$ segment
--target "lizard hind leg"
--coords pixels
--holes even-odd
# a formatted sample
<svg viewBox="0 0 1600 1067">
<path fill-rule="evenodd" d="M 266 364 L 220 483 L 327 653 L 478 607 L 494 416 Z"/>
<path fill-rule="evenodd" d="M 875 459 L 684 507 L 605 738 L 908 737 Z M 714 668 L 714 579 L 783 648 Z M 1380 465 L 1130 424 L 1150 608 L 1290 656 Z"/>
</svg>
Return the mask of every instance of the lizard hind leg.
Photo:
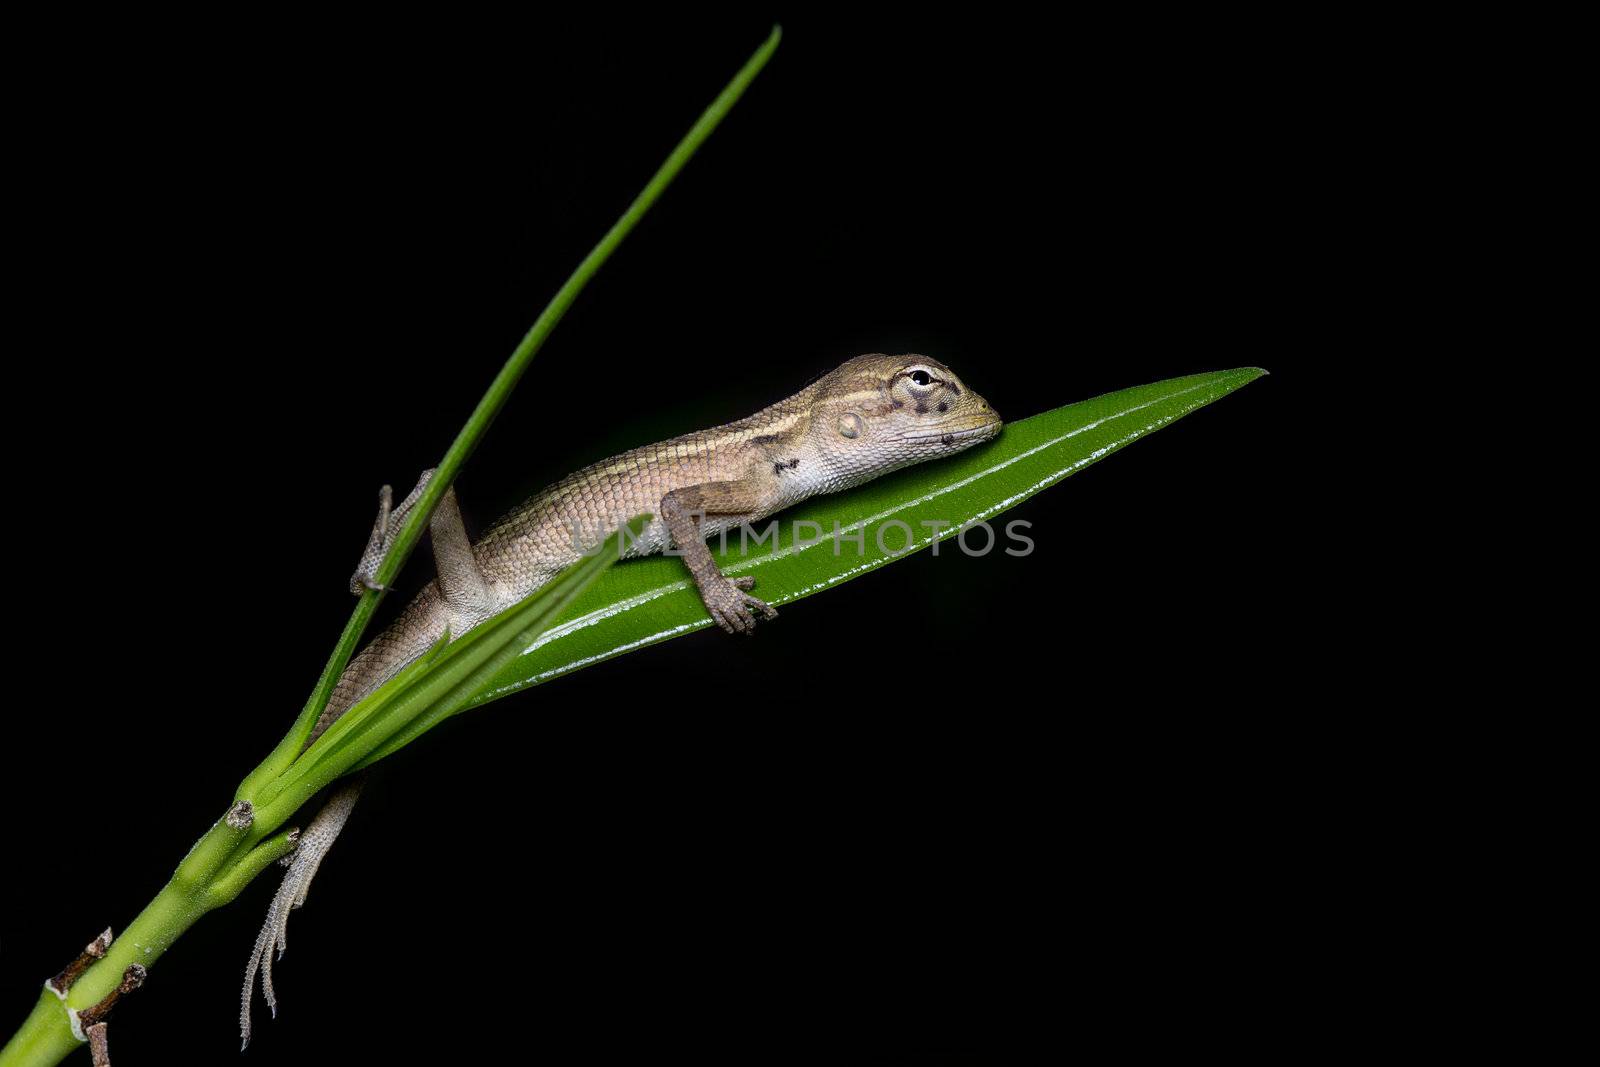
<svg viewBox="0 0 1600 1067">
<path fill-rule="evenodd" d="M 242 1047 L 248 1047 L 251 1034 L 250 1010 L 257 973 L 261 975 L 262 990 L 272 1015 L 276 1016 L 276 999 L 272 979 L 273 950 L 280 958 L 287 946 L 287 926 L 291 911 L 304 903 L 312 880 L 355 805 L 363 782 L 358 778 L 334 793 L 302 833 L 283 880 L 269 907 L 266 919 L 256 940 L 247 969 L 242 993 L 240 1020 Z"/>
<path fill-rule="evenodd" d="M 432 542 L 439 590 L 446 604 L 474 624 L 493 612 L 493 600 L 486 581 L 478 566 L 464 525 L 453 487 L 444 494 L 430 519 L 429 531 Z M 381 493 L 379 514 L 358 567 L 350 582 L 350 591 L 358 595 L 365 589 L 383 589 L 376 580 L 378 570 L 387 556 L 395 533 L 422 495 L 435 473 L 434 467 L 423 471 L 416 486 L 397 507 L 392 507 L 392 490 L 385 485 Z"/>
<path fill-rule="evenodd" d="M 379 495 L 379 512 L 357 568 L 350 581 L 350 592 L 358 596 L 366 589 L 381 590 L 386 588 L 376 582 L 377 572 L 389 550 L 393 535 L 414 505 L 418 502 L 435 472 L 435 467 L 422 471 L 417 484 L 397 508 L 393 505 L 391 485 L 382 486 Z M 454 507 L 453 496 L 449 506 Z"/>
<path fill-rule="evenodd" d="M 431 646 L 435 637 L 446 630 L 458 635 L 494 613 L 495 601 L 476 560 L 452 489 L 446 492 L 430 519 L 430 533 L 437 576 L 436 584 L 443 617 L 435 616 L 421 597 L 392 628 L 369 645 L 347 670 L 305 744 L 309 746 L 354 703 Z M 301 835 L 251 953 L 241 998 L 240 1026 L 243 1043 L 248 1046 L 251 1030 L 250 1009 L 256 975 L 260 974 L 263 994 L 275 1017 L 276 999 L 272 978 L 274 955 L 281 957 L 286 950 L 289 913 L 304 904 L 310 885 L 359 798 L 362 780 L 358 777 L 334 793 Z M 422 473 L 417 486 L 397 508 L 391 508 L 388 489 L 382 494 L 378 521 L 351 587 L 353 592 L 376 587 L 376 573 L 391 545 L 392 534 L 422 494 L 435 472 L 430 469 Z"/>
</svg>

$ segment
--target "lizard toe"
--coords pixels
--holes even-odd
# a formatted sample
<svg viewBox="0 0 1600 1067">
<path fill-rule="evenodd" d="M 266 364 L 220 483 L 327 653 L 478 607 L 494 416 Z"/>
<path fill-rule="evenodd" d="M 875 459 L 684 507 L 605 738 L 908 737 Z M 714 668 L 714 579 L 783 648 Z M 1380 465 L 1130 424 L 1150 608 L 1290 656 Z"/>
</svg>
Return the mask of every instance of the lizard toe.
<svg viewBox="0 0 1600 1067">
<path fill-rule="evenodd" d="M 776 611 L 765 602 L 743 591 L 753 586 L 755 579 L 746 577 L 727 580 L 723 583 L 706 591 L 703 595 L 706 608 L 713 620 L 726 632 L 746 634 L 752 633 L 761 619 L 770 619 L 776 617 Z"/>
<path fill-rule="evenodd" d="M 730 634 L 737 633 L 736 622 L 736 615 L 719 606 L 709 606 L 708 610 L 713 619 L 721 629 Z"/>
<path fill-rule="evenodd" d="M 387 587 L 376 582 L 375 572 L 363 570 L 355 573 L 352 577 L 350 584 L 350 591 L 353 595 L 360 596 L 367 590 L 383 592 L 387 591 Z"/>
<path fill-rule="evenodd" d="M 753 596 L 744 595 L 742 607 L 751 613 L 750 620 L 752 627 L 756 621 L 754 616 L 758 614 L 762 619 L 769 620 L 776 618 L 778 612 L 767 603 Z"/>
</svg>

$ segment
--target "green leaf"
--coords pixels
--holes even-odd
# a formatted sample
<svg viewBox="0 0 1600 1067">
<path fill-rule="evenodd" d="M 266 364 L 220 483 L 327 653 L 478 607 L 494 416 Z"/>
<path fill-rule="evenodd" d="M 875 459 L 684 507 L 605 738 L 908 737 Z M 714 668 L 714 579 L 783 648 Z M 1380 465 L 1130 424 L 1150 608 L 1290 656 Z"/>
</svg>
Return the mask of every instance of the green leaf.
<svg viewBox="0 0 1600 1067">
<path fill-rule="evenodd" d="M 579 560 L 515 606 L 452 641 L 442 637 L 430 650 L 349 709 L 279 777 L 267 783 L 255 799 L 258 828 L 275 828 L 321 788 L 353 770 L 365 767 L 404 746 L 441 720 L 462 709 L 470 698 L 543 632 L 618 559 L 622 538 L 609 535 L 593 554 Z M 629 536 L 636 539 L 651 517 L 644 514 L 627 523 Z"/>
<path fill-rule="evenodd" d="M 1242 368 L 1172 379 L 1103 395 L 1009 424 L 996 440 L 950 459 L 908 468 L 845 494 L 815 498 L 777 516 L 781 529 L 778 540 L 741 553 L 736 535 L 716 555 L 725 574 L 756 576 L 756 594 L 776 607 L 816 593 L 956 534 L 962 525 L 987 520 L 1067 476 L 1266 373 L 1258 368 Z M 616 656 L 713 625 L 680 559 L 657 556 L 618 564 L 574 602 L 526 653 L 509 662 L 461 711 Z M 814 523 L 825 536 L 818 544 L 795 543 L 795 521 Z M 952 524 L 935 535 L 925 519 Z M 845 537 L 834 551 L 836 527 Z M 863 535 L 863 548 L 855 546 L 857 530 Z"/>
<path fill-rule="evenodd" d="M 437 467 L 425 490 L 399 528 L 375 576 L 378 589 L 369 589 L 361 596 L 312 693 L 290 731 L 266 759 L 244 779 L 236 792 L 236 800 L 254 796 L 258 788 L 295 762 L 304 743 L 360 641 L 383 596 L 381 589 L 388 586 L 420 539 L 434 509 L 505 404 L 533 358 L 581 292 L 739 100 L 774 53 L 783 35 L 780 27 L 774 26 L 769 36 L 700 116 L 630 205 L 571 274 L 507 360 Z"/>
</svg>

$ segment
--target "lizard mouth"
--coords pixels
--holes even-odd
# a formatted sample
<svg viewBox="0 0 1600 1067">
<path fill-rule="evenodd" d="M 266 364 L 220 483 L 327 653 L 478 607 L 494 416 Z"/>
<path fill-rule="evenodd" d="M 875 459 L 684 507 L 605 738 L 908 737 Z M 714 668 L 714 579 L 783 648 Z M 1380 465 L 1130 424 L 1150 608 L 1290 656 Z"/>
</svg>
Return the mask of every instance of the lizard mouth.
<svg viewBox="0 0 1600 1067">
<path fill-rule="evenodd" d="M 940 440 L 949 443 L 977 438 L 987 439 L 998 434 L 1002 424 L 999 419 L 990 419 L 978 425 L 960 429 L 938 430 L 925 433 L 905 435 L 902 439 L 907 441 Z"/>
</svg>

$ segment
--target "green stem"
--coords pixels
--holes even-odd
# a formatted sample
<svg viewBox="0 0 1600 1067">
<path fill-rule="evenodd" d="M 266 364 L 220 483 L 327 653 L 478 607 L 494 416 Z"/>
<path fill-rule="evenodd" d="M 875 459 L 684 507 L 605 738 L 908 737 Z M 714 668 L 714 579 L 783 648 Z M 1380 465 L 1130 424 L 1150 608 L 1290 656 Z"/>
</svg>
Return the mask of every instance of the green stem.
<svg viewBox="0 0 1600 1067">
<path fill-rule="evenodd" d="M 47 989 L 41 996 L 29 1018 L 0 1052 L 0 1067 L 47 1067 L 60 1061 L 82 1043 L 72 1034 L 65 1007 L 81 1009 L 99 1001 L 119 983 L 126 967 L 133 962 L 149 968 L 191 925 L 215 905 L 202 889 L 173 879 L 114 941 L 107 955 L 73 984 L 65 1004 Z"/>
<path fill-rule="evenodd" d="M 80 1009 L 97 1002 L 118 985 L 127 966 L 136 962 L 148 968 L 205 912 L 231 901 L 249 881 L 291 848 L 285 833 L 261 841 L 279 825 L 258 812 L 256 824 L 245 830 L 232 829 L 221 819 L 204 835 L 180 865 L 172 880 L 114 941 L 106 956 L 87 970 L 72 987 L 65 1004 L 47 989 L 23 1024 L 0 1051 L 0 1067 L 50 1067 L 82 1044 L 72 1034 L 65 1008 Z M 777 27 L 695 124 L 633 202 L 567 280 L 508 359 L 438 467 L 423 496 L 410 513 L 377 574 L 377 585 L 389 585 L 418 541 L 432 511 L 503 406 L 535 354 L 587 284 L 742 95 L 776 49 L 782 32 Z M 298 757 L 314 723 L 354 651 L 383 594 L 369 590 L 362 595 L 311 696 L 290 731 L 269 756 L 240 784 L 235 800 L 252 799 L 260 787 L 281 775 Z M 283 820 L 293 813 L 284 810 L 275 817 Z"/>
<path fill-rule="evenodd" d="M 264 841 L 210 883 L 206 891 L 209 908 L 216 908 L 231 902 L 256 877 L 274 862 L 290 854 L 294 850 L 296 839 L 291 836 L 295 831 L 285 830 Z"/>
<path fill-rule="evenodd" d="M 44 1067 L 56 1063 L 82 1043 L 73 1035 L 65 1008 L 80 1009 L 96 1003 L 118 985 L 126 968 L 134 962 L 148 968 L 200 917 L 223 901 L 213 890 L 213 877 L 234 851 L 241 834 L 219 821 L 197 844 L 168 883 L 124 931 L 114 939 L 105 957 L 85 972 L 71 988 L 65 1002 L 45 989 L 27 1020 L 0 1052 L 0 1067 Z"/>
<path fill-rule="evenodd" d="M 46 989 L 41 995 L 32 1012 L 0 1052 L 0 1067 L 45 1067 L 57 1063 L 78 1046 L 79 1042 L 71 1033 L 59 1000 Z"/>
<path fill-rule="evenodd" d="M 782 28 L 775 26 L 770 36 L 712 102 L 625 211 L 567 279 L 510 356 L 452 444 L 378 569 L 376 585 L 389 586 L 420 538 L 432 512 L 507 401 L 531 361 L 589 281 L 606 262 L 740 98 L 778 46 Z M 242 783 L 235 799 L 251 797 L 259 784 L 274 777 L 294 761 L 382 598 L 382 591 L 365 590 L 298 721 L 271 755 Z"/>
</svg>

